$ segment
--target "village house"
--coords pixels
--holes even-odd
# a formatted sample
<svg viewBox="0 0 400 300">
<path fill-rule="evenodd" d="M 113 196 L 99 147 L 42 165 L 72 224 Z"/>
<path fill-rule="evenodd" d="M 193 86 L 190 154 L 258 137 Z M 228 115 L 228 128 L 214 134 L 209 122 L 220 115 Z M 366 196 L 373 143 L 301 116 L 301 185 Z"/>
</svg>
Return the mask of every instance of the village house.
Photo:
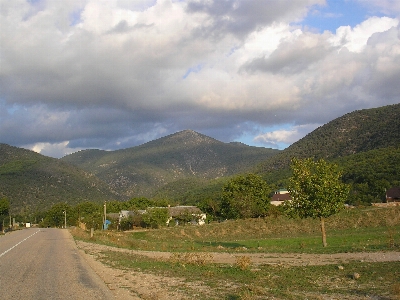
<svg viewBox="0 0 400 300">
<path fill-rule="evenodd" d="M 186 221 L 194 225 L 203 225 L 205 224 L 206 214 L 201 211 L 198 207 L 194 206 L 177 206 L 173 207 L 168 207 L 169 218 L 167 222 L 168 226 L 171 220 L 175 220 L 175 225 L 179 225 L 179 222 Z"/>
<path fill-rule="evenodd" d="M 205 225 L 206 214 L 201 211 L 198 207 L 194 206 L 176 206 L 168 207 L 161 207 L 168 210 L 168 214 L 169 218 L 166 222 L 167 225 L 169 225 L 171 221 L 174 221 L 175 225 L 179 225 L 179 223 L 186 222 L 195 225 Z M 148 211 L 144 210 L 133 211 L 123 210 L 119 212 L 119 224 L 123 218 L 127 218 L 136 214 L 144 214 Z"/>
<path fill-rule="evenodd" d="M 286 201 L 291 201 L 292 199 L 289 192 L 285 189 L 281 189 L 277 191 L 276 191 L 274 195 L 272 196 L 271 203 L 273 205 L 278 206 L 282 204 Z"/>
<path fill-rule="evenodd" d="M 387 203 L 394 202 L 400 202 L 400 187 L 392 187 L 386 191 L 386 201 Z"/>
</svg>

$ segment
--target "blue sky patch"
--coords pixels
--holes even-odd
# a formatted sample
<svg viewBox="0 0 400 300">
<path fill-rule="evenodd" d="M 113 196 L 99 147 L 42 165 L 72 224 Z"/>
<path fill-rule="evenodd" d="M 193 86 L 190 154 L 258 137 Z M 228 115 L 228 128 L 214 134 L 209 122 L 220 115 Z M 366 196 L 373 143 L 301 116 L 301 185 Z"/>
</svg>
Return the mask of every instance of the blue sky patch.
<svg viewBox="0 0 400 300">
<path fill-rule="evenodd" d="M 189 73 L 197 73 L 201 71 L 203 67 L 203 64 L 199 64 L 193 67 L 189 68 L 183 76 L 182 78 L 185 79 L 191 74 Z"/>
<path fill-rule="evenodd" d="M 328 30 L 335 34 L 337 28 L 341 26 L 349 26 L 354 27 L 368 18 L 368 10 L 364 6 L 357 2 L 344 0 L 328 0 L 326 6 L 317 6 L 309 12 L 308 16 L 299 25 L 321 33 Z"/>
</svg>

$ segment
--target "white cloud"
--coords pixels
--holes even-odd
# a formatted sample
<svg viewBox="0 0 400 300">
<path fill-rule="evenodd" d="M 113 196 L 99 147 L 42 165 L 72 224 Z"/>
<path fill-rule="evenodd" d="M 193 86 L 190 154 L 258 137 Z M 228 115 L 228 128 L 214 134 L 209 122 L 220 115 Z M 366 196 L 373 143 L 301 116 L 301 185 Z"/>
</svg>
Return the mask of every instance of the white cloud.
<svg viewBox="0 0 400 300">
<path fill-rule="evenodd" d="M 297 141 L 321 125 L 319 124 L 307 124 L 303 125 L 297 125 L 293 126 L 289 129 L 281 129 L 261 134 L 255 137 L 254 140 L 256 143 L 265 144 L 265 145 L 278 147 L 279 144 L 284 144 L 289 145 Z"/>
<path fill-rule="evenodd" d="M 132 146 L 151 138 L 185 129 L 193 129 L 225 141 L 230 141 L 241 135 L 246 123 L 267 127 L 282 124 L 322 124 L 355 109 L 374 107 L 399 102 L 400 52 L 398 19 L 372 16 L 353 28 L 340 26 L 335 34 L 328 31 L 321 34 L 307 31 L 291 25 L 302 19 L 313 6 L 324 4 L 321 0 L 277 1 L 240 0 L 230 1 L 174 1 L 170 0 L 116 1 L 109 0 L 65 1 L 35 1 L 34 5 L 25 0 L 1 1 L 0 15 L 1 39 L 0 100 L 0 141 L 16 145 L 46 145 L 39 149 L 83 148 L 113 149 Z M 279 137 L 270 135 L 271 142 Z"/>
<path fill-rule="evenodd" d="M 81 148 L 69 148 L 68 146 L 69 142 L 67 141 L 63 141 L 65 142 L 57 143 L 37 143 L 33 145 L 25 145 L 22 147 L 29 149 L 46 156 L 55 157 L 59 158 L 72 153 L 73 153 L 83 149 Z"/>
<path fill-rule="evenodd" d="M 400 22 L 396 19 L 385 17 L 371 17 L 360 24 L 353 28 L 349 26 L 342 26 L 337 29 L 335 35 L 329 40 L 333 45 L 341 48 L 346 47 L 349 51 L 356 52 L 360 52 L 364 49 L 367 44 L 368 39 L 375 33 L 388 31 L 391 27 L 396 27 Z"/>
</svg>

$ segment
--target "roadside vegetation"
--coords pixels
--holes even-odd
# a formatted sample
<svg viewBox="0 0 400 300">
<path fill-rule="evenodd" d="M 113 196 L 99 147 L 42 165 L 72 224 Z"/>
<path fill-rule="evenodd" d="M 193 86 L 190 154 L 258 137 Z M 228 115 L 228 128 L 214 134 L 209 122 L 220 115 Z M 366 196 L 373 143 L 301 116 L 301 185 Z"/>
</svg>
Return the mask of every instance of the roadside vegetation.
<svg viewBox="0 0 400 300">
<path fill-rule="evenodd" d="M 70 230 L 75 239 L 106 245 L 137 250 L 164 251 L 175 253 L 169 260 L 154 259 L 139 255 L 113 251 L 103 251 L 99 257 L 103 262 L 113 267 L 132 272 L 147 273 L 165 277 L 179 279 L 180 285 L 165 287 L 178 290 L 190 299 L 194 297 L 198 299 L 367 299 L 400 299 L 400 262 L 371 262 L 353 261 L 340 264 L 296 266 L 281 264 L 256 264 L 251 261 L 250 253 L 263 253 L 268 256 L 276 256 L 279 263 L 279 253 L 300 253 L 321 254 L 355 252 L 400 251 L 400 207 L 386 208 L 367 207 L 358 209 L 347 209 L 326 219 L 326 228 L 329 235 L 329 243 L 327 247 L 322 247 L 318 220 L 310 219 L 290 219 L 283 215 L 260 218 L 231 220 L 198 226 L 189 225 L 123 232 L 113 231 L 95 231 L 94 236 L 90 238 L 90 232 L 75 228 Z M 228 252 L 236 257 L 236 264 L 212 264 L 208 258 L 213 252 Z"/>
<path fill-rule="evenodd" d="M 357 209 L 347 209 L 326 219 L 326 229 L 329 235 L 329 244 L 326 248 L 321 245 L 321 238 L 319 220 L 313 219 L 290 219 L 283 215 L 249 219 L 229 220 L 222 222 L 214 222 L 202 226 L 184 225 L 154 229 L 141 229 L 124 232 L 108 230 L 95 232 L 94 236 L 90 238 L 90 231 L 85 231 L 78 229 L 72 231 L 75 238 L 113 246 L 139 250 L 149 250 L 178 252 L 193 251 L 218 252 L 270 252 L 331 253 L 392 250 L 400 248 L 400 207 L 384 208 L 368 207 Z"/>
</svg>

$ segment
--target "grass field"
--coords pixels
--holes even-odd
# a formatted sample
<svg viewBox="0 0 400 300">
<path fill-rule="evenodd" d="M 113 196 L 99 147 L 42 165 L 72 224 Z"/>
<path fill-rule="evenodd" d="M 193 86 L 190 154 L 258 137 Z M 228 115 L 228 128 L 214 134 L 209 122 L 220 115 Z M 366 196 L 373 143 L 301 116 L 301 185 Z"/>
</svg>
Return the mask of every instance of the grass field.
<svg viewBox="0 0 400 300">
<path fill-rule="evenodd" d="M 372 262 L 354 261 L 341 264 L 340 269 L 337 264 L 313 266 L 263 265 L 253 265 L 246 256 L 247 253 L 309 253 L 320 254 L 355 252 L 400 251 L 400 208 L 371 208 L 347 210 L 326 220 L 328 247 L 322 247 L 318 220 L 292 220 L 282 216 L 257 219 L 230 221 L 209 224 L 202 226 L 182 226 L 143 231 L 123 232 L 96 232 L 92 239 L 87 231 L 72 231 L 75 238 L 92 242 L 133 249 L 177 252 L 174 260 L 158 260 L 138 255 L 108 251 L 102 252 L 101 259 L 113 267 L 154 274 L 161 276 L 182 278 L 184 283 L 176 287 L 190 299 L 194 297 L 198 299 L 400 299 L 400 261 L 392 262 Z M 217 264 L 187 259 L 189 253 L 201 253 L 216 252 L 225 252 L 234 253 L 239 258 L 235 264 Z M 355 273 L 361 274 L 359 278 L 354 277 Z"/>
</svg>

